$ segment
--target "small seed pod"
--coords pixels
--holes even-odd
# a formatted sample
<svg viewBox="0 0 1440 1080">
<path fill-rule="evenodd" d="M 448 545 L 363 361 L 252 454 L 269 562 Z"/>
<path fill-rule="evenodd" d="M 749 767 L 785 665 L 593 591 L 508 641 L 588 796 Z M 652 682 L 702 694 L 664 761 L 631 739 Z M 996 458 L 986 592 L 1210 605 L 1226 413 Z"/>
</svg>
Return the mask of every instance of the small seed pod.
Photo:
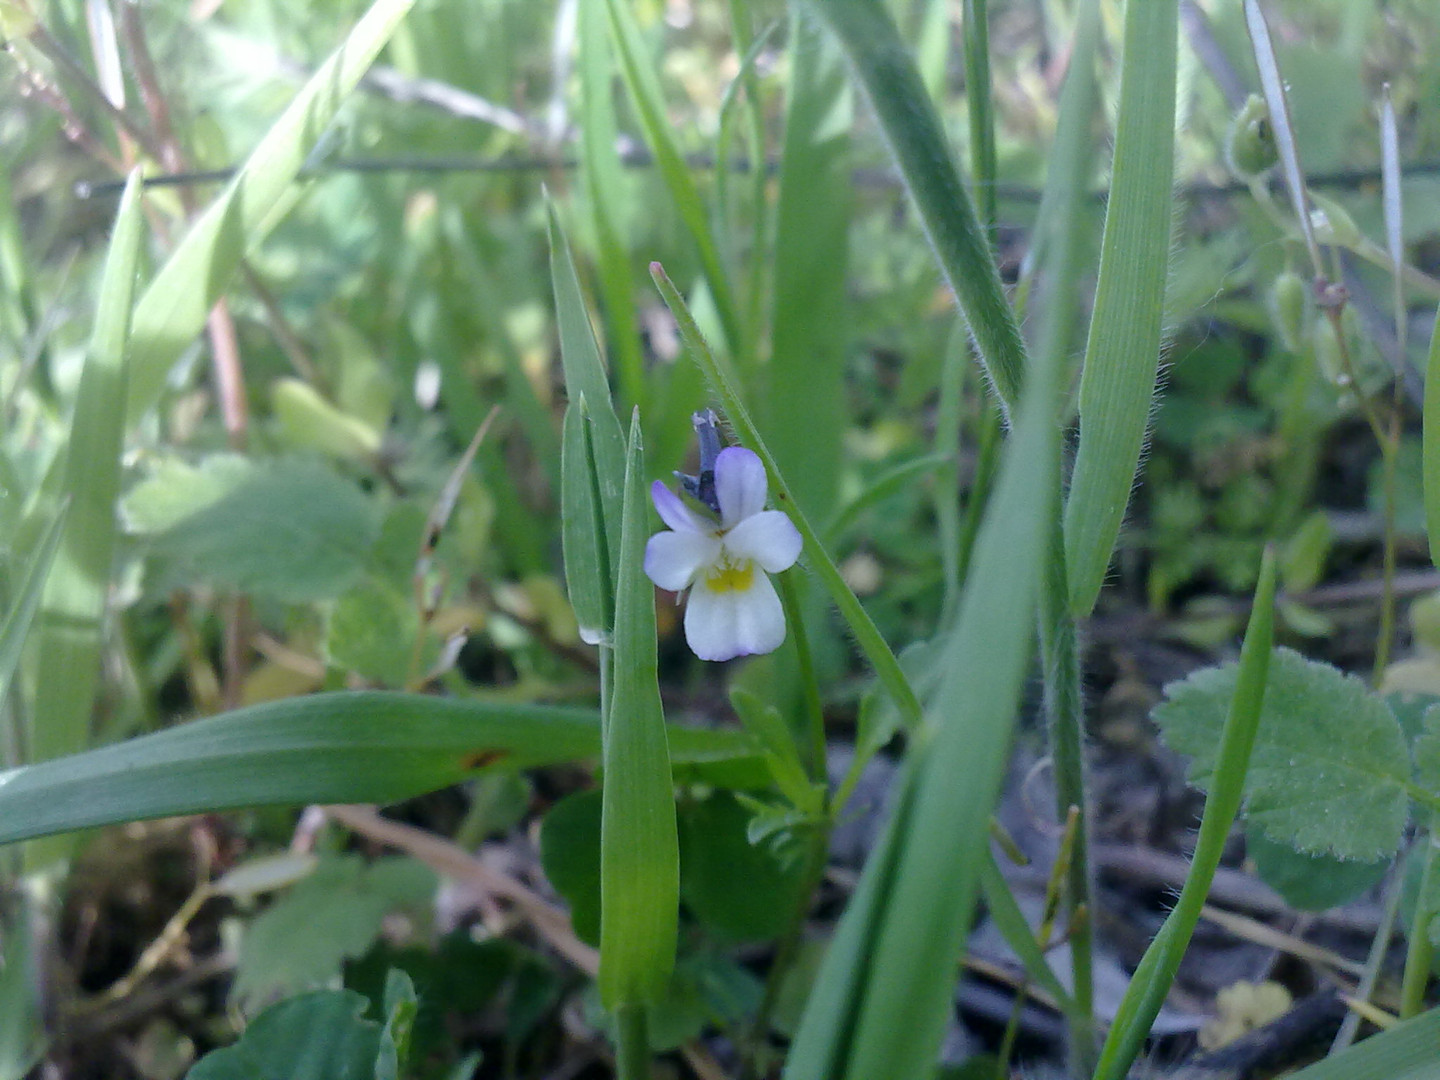
<svg viewBox="0 0 1440 1080">
<path fill-rule="evenodd" d="M 1279 160 L 1268 107 L 1262 96 L 1252 94 L 1234 118 L 1226 140 L 1225 153 L 1228 166 L 1237 178 L 1249 182 L 1272 167 Z"/>
<path fill-rule="evenodd" d="M 1279 338 L 1288 352 L 1299 352 L 1304 345 L 1308 290 L 1304 279 L 1288 268 L 1276 278 L 1270 291 L 1268 307 Z"/>
</svg>

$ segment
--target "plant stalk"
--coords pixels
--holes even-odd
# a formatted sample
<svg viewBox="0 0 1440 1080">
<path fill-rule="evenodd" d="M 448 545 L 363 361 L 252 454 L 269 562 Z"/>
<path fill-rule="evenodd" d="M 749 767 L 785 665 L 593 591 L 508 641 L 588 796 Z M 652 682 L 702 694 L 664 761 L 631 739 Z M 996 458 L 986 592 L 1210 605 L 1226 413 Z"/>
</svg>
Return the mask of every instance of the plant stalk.
<svg viewBox="0 0 1440 1080">
<path fill-rule="evenodd" d="M 630 1002 L 619 1007 L 615 1014 L 617 1038 L 617 1080 L 650 1080 L 650 1055 L 646 1006 L 637 1002 Z"/>
<path fill-rule="evenodd" d="M 1077 820 L 1065 883 L 1066 928 L 1071 947 L 1073 1009 L 1068 1012 L 1070 1066 L 1075 1075 L 1088 1075 L 1094 1069 L 1096 1049 L 1093 1013 L 1092 882 L 1088 855 L 1089 816 L 1087 811 L 1083 720 L 1084 708 L 1077 629 L 1068 607 L 1069 590 L 1066 572 L 1062 512 L 1057 499 L 1052 521 L 1045 581 L 1041 597 L 1040 636 L 1044 674 L 1044 700 L 1055 781 L 1058 819 L 1062 821 L 1074 813 Z"/>
</svg>

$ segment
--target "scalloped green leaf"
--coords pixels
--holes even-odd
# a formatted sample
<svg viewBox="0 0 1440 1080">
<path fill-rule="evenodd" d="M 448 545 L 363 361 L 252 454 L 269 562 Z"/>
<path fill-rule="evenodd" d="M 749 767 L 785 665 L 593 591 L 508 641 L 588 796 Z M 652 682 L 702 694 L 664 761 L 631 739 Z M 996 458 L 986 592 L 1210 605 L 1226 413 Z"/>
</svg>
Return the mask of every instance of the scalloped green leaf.
<svg viewBox="0 0 1440 1080">
<path fill-rule="evenodd" d="M 1372 862 L 1394 854 L 1408 816 L 1410 757 L 1402 729 L 1388 706 L 1359 679 L 1285 649 L 1277 649 L 1273 658 L 1246 789 L 1247 820 L 1271 839 L 1305 853 Z M 1236 680 L 1236 663 L 1201 670 L 1166 688 L 1166 699 L 1152 713 L 1170 747 L 1192 758 L 1190 781 L 1207 790 L 1215 764 L 1220 734 Z"/>
<path fill-rule="evenodd" d="M 1332 856 L 1302 853 L 1285 844 L 1271 840 L 1259 829 L 1252 828 L 1247 835 L 1247 853 L 1254 862 L 1258 876 L 1281 895 L 1289 906 L 1306 911 L 1323 911 L 1349 902 L 1379 882 L 1390 865 L 1390 860 L 1362 861 L 1336 859 Z"/>
<path fill-rule="evenodd" d="M 198 582 L 295 603 L 335 597 L 359 577 L 380 528 L 375 505 L 357 486 L 315 462 L 283 462 L 254 472 L 204 509 L 187 517 L 155 539 L 158 550 L 172 558 L 183 582 Z"/>
<path fill-rule="evenodd" d="M 208 1054 L 187 1073 L 187 1080 L 254 1080 L 282 1076 L 290 1080 L 369 1080 L 374 1074 L 381 1033 L 379 1024 L 362 1018 L 369 1002 L 361 995 L 349 990 L 323 990 L 296 996 L 273 1006 L 257 1017 L 235 1044 Z"/>
</svg>

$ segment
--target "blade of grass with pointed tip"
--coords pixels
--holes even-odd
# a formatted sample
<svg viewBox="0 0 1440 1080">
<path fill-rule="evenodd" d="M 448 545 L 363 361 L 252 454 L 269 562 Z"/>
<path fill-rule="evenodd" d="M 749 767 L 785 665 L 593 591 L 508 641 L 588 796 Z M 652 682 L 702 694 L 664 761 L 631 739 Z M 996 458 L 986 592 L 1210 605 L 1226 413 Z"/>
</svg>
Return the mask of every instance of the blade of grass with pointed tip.
<svg viewBox="0 0 1440 1080">
<path fill-rule="evenodd" d="M 982 363 L 1007 411 L 1015 405 L 1024 377 L 1027 357 L 1015 318 L 1007 301 L 986 237 L 957 169 L 939 117 L 910 56 L 881 0 L 803 0 L 803 5 L 834 33 L 851 63 L 855 78 L 868 98 L 942 270 L 967 321 Z"/>
<path fill-rule="evenodd" d="M 126 418 L 132 423 L 158 400 L 172 365 L 201 330 L 214 303 L 221 296 L 247 250 L 259 242 L 278 221 L 277 211 L 293 204 L 294 192 L 291 186 L 346 95 L 358 83 L 415 0 L 376 0 L 331 57 L 319 67 L 262 139 L 235 177 L 190 228 L 139 300 L 134 315 L 131 345 L 132 367 Z"/>
<path fill-rule="evenodd" d="M 0 843 L 129 821 L 254 806 L 396 801 L 452 784 L 484 768 L 531 768 L 596 758 L 602 753 L 599 720 L 596 711 L 559 706 L 497 703 L 393 692 L 342 692 L 292 698 L 233 711 L 64 758 L 0 772 Z M 768 772 L 751 738 L 738 733 L 675 728 L 667 735 L 674 764 L 697 770 L 743 768 L 759 787 L 768 782 Z"/>
<path fill-rule="evenodd" d="M 657 1001 L 666 990 L 673 969 L 678 929 L 679 881 L 678 834 L 668 745 L 658 684 L 654 588 L 643 571 L 645 545 L 650 529 L 638 409 L 632 417 L 626 470 L 616 603 L 614 684 L 605 735 L 601 846 L 601 954 L 598 981 L 601 997 L 608 1009 Z"/>
<path fill-rule="evenodd" d="M 778 505 L 791 517 L 804 541 L 803 555 L 847 623 L 858 644 L 908 726 L 919 720 L 920 705 L 893 653 L 836 566 L 800 507 L 738 392 L 728 364 L 710 349 L 684 300 L 659 263 L 651 263 L 651 274 L 664 300 L 675 318 L 683 344 L 717 395 L 728 419 L 744 444 L 750 448 L 763 460 Z"/>
<path fill-rule="evenodd" d="M 643 39 L 627 0 L 604 0 L 620 71 L 642 129 L 642 133 L 684 225 L 694 243 L 705 279 L 710 289 L 731 354 L 740 353 L 744 339 L 734 295 L 715 242 L 695 180 L 677 144 L 666 111 L 663 94 L 653 67 L 646 62 Z"/>
<path fill-rule="evenodd" d="M 849 227 L 853 195 L 849 157 L 851 105 L 843 58 L 833 42 L 809 16 L 795 10 L 791 19 L 791 65 L 776 221 L 772 346 L 764 422 L 770 446 L 793 488 L 794 495 L 808 513 L 822 519 L 831 513 L 837 491 L 843 434 L 846 428 L 845 355 L 849 339 L 849 300 L 846 290 Z"/>
<path fill-rule="evenodd" d="M 1120 96 L 1110 198 L 1106 213 L 1098 281 L 1079 393 L 1080 435 L 1070 492 L 1065 506 L 1065 543 L 1072 615 L 1081 619 L 1090 613 L 1101 589 L 1130 495 L 1148 427 L 1162 344 L 1165 286 L 1171 234 L 1177 44 L 1177 0 L 1152 0 L 1126 5 Z"/>
<path fill-rule="evenodd" d="M 31 624 L 40 603 L 51 566 L 59 545 L 66 516 L 66 508 L 62 509 L 49 524 L 31 553 L 22 576 L 11 607 L 0 626 L 0 700 L 4 700 L 8 693 L 11 680 L 19 663 Z"/>
<path fill-rule="evenodd" d="M 130 176 L 119 205 L 101 284 L 89 350 L 80 379 L 66 452 L 61 491 L 69 506 L 59 550 L 45 585 L 37 627 L 36 690 L 27 749 L 27 760 L 43 760 L 83 749 L 88 742 L 95 690 L 99 676 L 103 617 L 112 575 L 125 414 L 115 404 L 125 399 L 127 380 L 126 343 L 131 324 L 132 301 L 144 229 L 140 176 L 137 171 Z"/>
<path fill-rule="evenodd" d="M 1218 761 L 1204 809 L 1191 866 L 1175 906 L 1146 951 L 1133 976 L 1102 1049 L 1095 1080 L 1119 1080 L 1126 1075 L 1144 1043 L 1173 982 L 1181 960 L 1198 921 L 1231 828 L 1243 800 L 1245 779 L 1260 719 L 1272 649 L 1276 564 L 1273 550 L 1267 548 L 1242 649 L 1237 684 L 1222 734 Z"/>
<path fill-rule="evenodd" d="M 1244 16 L 1251 39 L 1256 63 L 1287 190 L 1316 275 L 1322 275 L 1322 263 L 1310 217 L 1307 192 L 1289 113 L 1287 92 L 1278 65 L 1266 20 L 1257 0 L 1244 0 Z"/>
<path fill-rule="evenodd" d="M 566 389 L 572 403 L 584 399 L 589 417 L 596 469 L 600 485 L 601 508 L 614 575 L 621 530 L 621 512 L 626 455 L 624 434 L 613 406 L 606 370 L 589 316 L 569 245 L 552 203 L 548 207 L 551 272 Z"/>
</svg>

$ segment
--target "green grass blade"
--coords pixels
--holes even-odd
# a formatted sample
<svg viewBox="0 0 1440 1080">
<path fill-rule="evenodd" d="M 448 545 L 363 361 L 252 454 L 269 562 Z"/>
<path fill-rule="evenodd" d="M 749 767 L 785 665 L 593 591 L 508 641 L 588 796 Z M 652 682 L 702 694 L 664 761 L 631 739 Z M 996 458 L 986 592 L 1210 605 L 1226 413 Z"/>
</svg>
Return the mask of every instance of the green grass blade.
<svg viewBox="0 0 1440 1080">
<path fill-rule="evenodd" d="M 158 400 L 172 365 L 200 331 L 214 303 L 221 296 L 247 249 L 260 242 L 278 220 L 277 210 L 292 206 L 293 182 L 346 95 L 357 84 L 415 0 L 376 0 L 334 54 L 317 70 L 270 129 L 223 192 L 195 222 L 145 292 L 135 310 L 131 344 L 132 364 L 127 417 L 132 423 Z"/>
<path fill-rule="evenodd" d="M 624 434 L 613 406 L 606 371 L 589 316 L 567 240 L 552 204 L 549 209 L 550 264 L 566 389 L 572 403 L 586 401 L 600 491 L 601 508 L 613 569 L 621 532 L 621 511 L 626 458 Z"/>
<path fill-rule="evenodd" d="M 126 346 L 144 225 L 139 174 L 132 173 L 120 202 L 100 289 L 90 346 L 77 393 L 61 487 L 69 508 L 59 550 L 45 585 L 37 629 L 36 688 L 26 760 L 43 760 L 83 749 L 88 742 L 94 695 L 99 676 L 103 617 L 111 579 L 117 526 L 116 503 L 119 489 L 125 417 L 115 404 L 125 400 L 127 380 Z"/>
<path fill-rule="evenodd" d="M 900 785 L 892 815 L 866 862 L 865 869 L 828 946 L 785 1063 L 783 1080 L 833 1080 L 844 1076 L 856 1019 L 870 965 L 874 940 L 878 938 L 885 914 L 885 902 L 892 886 L 901 841 L 907 830 L 915 766 L 911 762 L 898 779 Z"/>
<path fill-rule="evenodd" d="M 1440 568 L 1440 312 L 1437 312 L 1430 341 L 1424 390 L 1422 443 L 1422 463 L 1424 499 L 1428 537 L 1432 563 Z"/>
<path fill-rule="evenodd" d="M 810 515 L 823 518 L 834 508 L 846 421 L 845 354 L 849 339 L 849 300 L 846 290 L 849 227 L 853 198 L 849 152 L 851 117 L 850 93 L 841 53 L 813 20 L 796 11 L 791 20 L 791 67 L 776 222 L 772 346 L 764 427 L 771 449 L 793 488 L 794 496 Z M 795 404 L 805 402 L 804 415 L 796 415 Z"/>
<path fill-rule="evenodd" d="M 971 167 L 977 190 L 980 220 L 987 229 L 993 229 L 996 222 L 996 200 L 995 185 L 997 164 L 989 63 L 988 0 L 964 0 L 962 25 L 966 80 L 967 111 L 969 119 Z"/>
<path fill-rule="evenodd" d="M 327 693 L 278 701 L 222 714 L 84 753 L 0 773 L 0 843 L 136 820 L 254 806 L 396 801 L 449 785 L 483 768 L 529 768 L 597 758 L 601 752 L 600 722 L 594 710 L 555 706 L 480 702 L 392 692 Z M 769 775 L 751 739 L 738 733 L 674 728 L 668 736 L 675 765 L 699 770 L 744 769 L 762 787 Z"/>
<path fill-rule="evenodd" d="M 1014 315 L 1006 298 L 983 230 L 957 170 L 938 115 L 891 18 L 879 0 L 804 0 L 804 8 L 819 18 L 837 37 L 874 111 L 943 272 L 968 323 L 982 363 L 1007 411 L 1015 405 L 1024 376 L 1026 354 Z"/>
<path fill-rule="evenodd" d="M 1440 1008 L 1432 1010 L 1370 1037 L 1360 1043 L 1290 1075 L 1289 1080 L 1433 1080 L 1440 1075 L 1435 1047 L 1440 1046 Z"/>
<path fill-rule="evenodd" d="M 763 460 L 779 507 L 791 517 L 804 540 L 803 557 L 830 596 L 907 725 L 917 722 L 920 714 L 919 703 L 895 656 L 841 574 L 800 507 L 737 390 L 729 365 L 710 350 L 683 298 L 658 263 L 651 264 L 651 275 L 677 322 L 683 344 L 719 398 L 727 418 L 742 441 Z"/>
<path fill-rule="evenodd" d="M 579 104 L 580 152 L 581 170 L 596 236 L 598 277 L 606 311 L 609 332 L 607 336 L 616 369 L 621 400 L 628 405 L 646 407 L 644 369 L 629 254 L 623 238 L 626 232 L 622 214 L 631 196 L 617 151 L 617 132 L 612 85 L 614 71 L 605 12 L 599 3 L 579 4 L 577 29 L 581 96 Z"/>
<path fill-rule="evenodd" d="M 981 885 L 988 913 L 1006 942 L 1021 962 L 1029 978 L 1052 996 L 1063 1012 L 1069 1013 L 1075 1009 L 1075 1001 L 1061 983 L 1046 959 L 1044 950 L 1026 919 L 1007 883 L 993 854 L 988 852 L 981 869 Z"/>
<path fill-rule="evenodd" d="M 628 0 L 605 0 L 619 67 L 647 143 L 681 219 L 696 248 L 702 270 L 713 297 L 730 353 L 739 354 L 744 340 L 734 295 L 706 215 L 703 200 L 677 143 L 666 112 L 662 90 L 652 66 L 646 62 L 644 44 Z"/>
<path fill-rule="evenodd" d="M 654 1002 L 665 992 L 673 969 L 678 929 L 679 881 L 678 837 L 669 752 L 658 685 L 654 588 L 643 571 L 644 550 L 651 528 L 638 409 L 632 418 L 625 483 L 616 606 L 614 684 L 605 735 L 601 851 L 601 954 L 598 984 L 606 1008 Z"/>
<path fill-rule="evenodd" d="M 603 521 L 599 514 L 595 496 L 599 486 L 590 449 L 594 439 L 587 439 L 588 412 L 582 399 L 567 406 L 564 416 L 562 459 L 561 519 L 564 568 L 568 593 L 577 621 L 581 638 L 589 644 L 598 644 L 608 636 L 612 625 L 610 564 Z"/>
<path fill-rule="evenodd" d="M 857 1015 L 854 1043 L 843 1074 L 851 1080 L 909 1080 L 932 1069 L 951 1013 L 956 966 L 962 953 L 988 850 L 988 822 L 1003 778 L 1021 690 L 1030 665 L 1049 520 L 1059 484 L 1058 356 L 1050 356 L 1034 369 L 1003 457 L 999 478 L 982 524 L 956 623 L 944 642 L 939 668 L 945 673 L 911 752 L 918 755 L 914 798 L 869 964 L 867 983 Z"/>
<path fill-rule="evenodd" d="M 1098 596 L 1117 539 L 1145 439 L 1161 349 L 1165 284 L 1171 234 L 1177 44 L 1177 0 L 1127 4 L 1123 63 L 1110 199 L 1106 216 L 1096 296 L 1080 389 L 1080 436 L 1070 494 L 1065 508 L 1065 533 L 1071 613 L 1078 618 L 1089 614 Z"/>
<path fill-rule="evenodd" d="M 1178 901 L 1137 966 L 1102 1049 L 1095 1080 L 1119 1080 L 1125 1076 L 1143 1044 L 1172 984 L 1180 962 L 1197 923 L 1227 839 L 1242 801 L 1249 760 L 1259 726 L 1272 648 L 1276 570 L 1274 552 L 1267 549 L 1242 650 L 1237 684 L 1222 734 L 1218 761 L 1205 806 L 1192 862 Z"/>
<path fill-rule="evenodd" d="M 0 701 L 6 698 L 14 673 L 18 666 L 31 625 L 42 598 L 46 581 L 61 539 L 66 513 L 63 508 L 48 525 L 30 555 L 12 605 L 0 627 Z"/>
</svg>

